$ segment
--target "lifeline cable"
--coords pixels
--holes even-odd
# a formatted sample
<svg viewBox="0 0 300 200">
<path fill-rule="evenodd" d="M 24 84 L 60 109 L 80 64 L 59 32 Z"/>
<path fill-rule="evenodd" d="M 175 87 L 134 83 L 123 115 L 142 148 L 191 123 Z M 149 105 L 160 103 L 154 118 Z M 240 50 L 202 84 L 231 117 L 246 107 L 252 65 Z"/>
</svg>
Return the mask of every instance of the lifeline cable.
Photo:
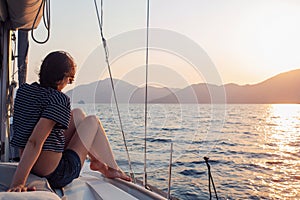
<svg viewBox="0 0 300 200">
<path fill-rule="evenodd" d="M 119 120 L 121 132 L 122 132 L 123 140 L 125 148 L 127 155 L 129 167 L 131 172 L 130 174 L 133 181 L 135 182 L 134 173 L 132 167 L 128 149 L 124 132 L 121 118 L 118 104 L 116 94 L 112 76 L 111 69 L 109 61 L 109 56 L 108 49 L 107 45 L 106 40 L 103 33 L 103 0 L 101 0 L 101 18 L 100 18 L 98 10 L 98 8 L 96 0 L 94 0 L 95 7 L 98 21 L 100 32 L 101 37 L 105 54 L 105 59 L 109 72 L 112 89 L 115 103 Z"/>
<path fill-rule="evenodd" d="M 204 157 L 204 159 L 206 163 L 208 170 L 209 187 L 210 200 L 212 199 L 211 185 L 210 187 L 211 183 L 212 183 L 215 195 L 217 200 L 218 200 L 217 192 L 215 187 L 211 173 L 210 166 L 208 162 L 209 158 L 208 157 Z"/>
</svg>

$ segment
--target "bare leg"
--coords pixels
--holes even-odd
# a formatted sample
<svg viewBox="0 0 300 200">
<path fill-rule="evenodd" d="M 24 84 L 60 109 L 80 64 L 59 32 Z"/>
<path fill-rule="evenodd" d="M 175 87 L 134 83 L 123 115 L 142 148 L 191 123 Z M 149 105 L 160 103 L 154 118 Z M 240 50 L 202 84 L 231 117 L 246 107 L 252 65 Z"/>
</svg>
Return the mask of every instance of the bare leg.
<svg viewBox="0 0 300 200">
<path fill-rule="evenodd" d="M 96 137 L 93 141 L 92 148 L 90 148 L 89 154 L 93 160 L 98 160 L 106 164 L 110 167 L 115 169 L 119 169 L 119 168 L 115 160 L 113 152 L 111 148 L 107 137 L 105 131 L 100 122 L 97 118 L 97 130 Z M 94 148 L 94 147 L 98 147 L 98 148 Z M 100 152 L 99 149 L 100 148 L 101 148 Z"/>
<path fill-rule="evenodd" d="M 71 111 L 71 117 L 69 127 L 64 133 L 65 137 L 65 149 L 68 146 L 71 140 L 75 133 L 76 129 L 86 116 L 84 112 L 80 109 L 76 108 Z"/>
<path fill-rule="evenodd" d="M 90 167 L 92 170 L 101 172 L 105 177 L 110 178 L 120 178 L 127 181 L 131 181 L 131 178 L 125 174 L 122 170 L 118 168 L 116 169 L 109 166 L 104 163 L 103 163 L 99 161 L 93 157 L 91 155 L 91 160 Z"/>
<path fill-rule="evenodd" d="M 92 170 L 98 171 L 102 173 L 109 178 L 119 178 L 130 181 L 131 179 L 122 171 L 121 171 L 116 162 L 111 148 L 107 137 L 106 136 L 105 131 L 102 126 L 99 120 L 96 116 L 88 116 L 83 119 L 74 115 L 74 119 L 78 119 L 81 123 L 76 124 L 76 120 L 74 124 L 75 124 L 76 130 L 71 139 L 69 143 L 67 148 L 75 151 L 79 155 L 82 165 L 88 153 L 91 158 L 91 164 L 90 166 Z"/>
</svg>

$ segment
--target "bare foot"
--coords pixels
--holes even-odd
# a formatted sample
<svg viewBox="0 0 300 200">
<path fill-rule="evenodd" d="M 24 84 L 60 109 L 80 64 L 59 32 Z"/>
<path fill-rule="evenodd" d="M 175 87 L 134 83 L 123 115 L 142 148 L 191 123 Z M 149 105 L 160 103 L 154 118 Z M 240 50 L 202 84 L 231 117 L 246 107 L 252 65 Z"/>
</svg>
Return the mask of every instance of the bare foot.
<svg viewBox="0 0 300 200">
<path fill-rule="evenodd" d="M 110 178 L 118 178 L 122 179 L 126 181 L 132 181 L 132 179 L 123 172 L 123 171 L 112 168 L 98 161 L 91 161 L 90 165 L 90 169 L 92 170 L 101 172 L 105 177 Z"/>
</svg>

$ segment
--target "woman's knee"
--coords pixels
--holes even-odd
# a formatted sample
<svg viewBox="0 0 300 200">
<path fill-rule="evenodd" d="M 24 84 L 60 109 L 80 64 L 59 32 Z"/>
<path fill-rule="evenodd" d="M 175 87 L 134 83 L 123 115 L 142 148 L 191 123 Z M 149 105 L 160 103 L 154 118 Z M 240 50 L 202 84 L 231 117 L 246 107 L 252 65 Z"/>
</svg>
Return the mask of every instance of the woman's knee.
<svg viewBox="0 0 300 200">
<path fill-rule="evenodd" d="M 74 116 L 83 117 L 83 119 L 86 115 L 82 109 L 80 108 L 74 108 L 74 110 L 73 108 L 71 112 L 72 116 Z"/>
<path fill-rule="evenodd" d="M 90 115 L 86 117 L 85 116 L 84 123 L 91 125 L 94 125 L 98 126 L 99 122 L 99 120 L 97 116 L 93 115 Z"/>
<path fill-rule="evenodd" d="M 77 131 L 80 135 L 82 133 L 95 134 L 97 132 L 99 125 L 98 121 L 99 121 L 97 117 L 95 115 L 91 115 L 86 117 L 85 117 L 80 124 L 80 127 L 79 125 Z"/>
<path fill-rule="evenodd" d="M 77 126 L 83 121 L 86 116 L 86 115 L 83 110 L 79 108 L 76 108 L 71 111 L 71 115 L 76 126 Z"/>
</svg>

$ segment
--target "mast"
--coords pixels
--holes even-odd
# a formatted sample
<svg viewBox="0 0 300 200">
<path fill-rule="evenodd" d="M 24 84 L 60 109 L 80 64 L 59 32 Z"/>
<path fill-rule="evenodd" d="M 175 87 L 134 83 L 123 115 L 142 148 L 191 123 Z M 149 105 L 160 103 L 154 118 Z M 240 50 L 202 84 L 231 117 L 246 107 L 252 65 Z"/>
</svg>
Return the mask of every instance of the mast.
<svg viewBox="0 0 300 200">
<path fill-rule="evenodd" d="M 1 53 L 0 80 L 0 106 L 0 113 L 1 117 L 0 119 L 1 147 L 1 161 L 5 162 L 9 160 L 9 131 L 8 133 L 9 127 L 8 108 L 8 104 L 7 100 L 8 96 L 9 81 L 11 54 L 11 35 L 12 33 L 9 27 L 9 24 L 4 22 L 5 23 L 1 23 L 0 32 L 0 36 L 1 40 L 0 43 L 1 49 Z"/>
<path fill-rule="evenodd" d="M 47 20 L 48 24 L 44 26 L 46 26 L 48 33 L 49 38 L 49 30 L 50 6 L 50 2 L 43 0 L 37 0 L 33 2 L 29 2 L 28 0 L 20 0 L 18 1 L 0 1 L 0 46 L 1 50 L 0 59 L 0 140 L 0 157 L 1 161 L 8 161 L 10 156 L 9 147 L 9 133 L 10 128 L 9 123 L 9 116 L 10 102 L 9 95 L 14 95 L 9 93 L 10 82 L 10 78 L 12 74 L 11 70 L 12 52 L 11 44 L 12 38 L 12 30 L 16 30 L 20 29 L 25 30 L 32 30 L 36 28 L 39 24 L 44 12 L 42 12 L 46 4 Z"/>
</svg>

